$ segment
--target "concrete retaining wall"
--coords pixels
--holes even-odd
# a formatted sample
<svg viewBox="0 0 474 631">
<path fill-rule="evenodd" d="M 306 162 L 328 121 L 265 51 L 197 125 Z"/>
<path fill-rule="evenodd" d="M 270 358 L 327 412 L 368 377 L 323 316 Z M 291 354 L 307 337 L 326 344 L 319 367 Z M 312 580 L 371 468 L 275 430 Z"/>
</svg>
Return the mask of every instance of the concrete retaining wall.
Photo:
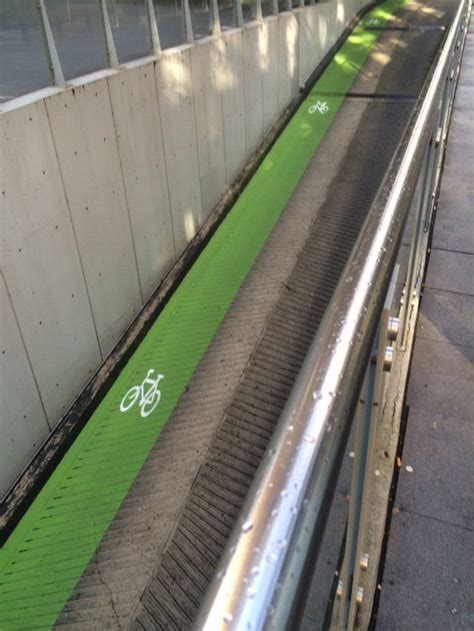
<svg viewBox="0 0 474 631">
<path fill-rule="evenodd" d="M 108 70 L 75 80 L 66 89 L 49 89 L 0 105 L 0 215 L 1 227 L 0 328 L 0 498 L 57 422 L 197 231 L 282 112 L 357 11 L 361 0 L 333 0 L 271 17 L 193 44 L 164 51 L 163 56 L 131 62 L 118 71 Z"/>
</svg>

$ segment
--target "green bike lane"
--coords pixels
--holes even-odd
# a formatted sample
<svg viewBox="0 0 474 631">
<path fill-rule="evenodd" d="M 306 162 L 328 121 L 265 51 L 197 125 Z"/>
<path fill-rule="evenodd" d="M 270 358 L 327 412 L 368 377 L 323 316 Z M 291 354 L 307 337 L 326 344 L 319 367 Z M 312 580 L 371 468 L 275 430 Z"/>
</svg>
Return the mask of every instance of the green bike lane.
<svg viewBox="0 0 474 631">
<path fill-rule="evenodd" d="M 141 468 L 238 291 L 336 114 L 379 34 L 376 30 L 364 30 L 364 24 L 381 27 L 406 0 L 389 0 L 369 12 L 346 40 L 290 121 L 230 211 L 167 304 L 140 345 L 24 516 L 0 552 L 0 629 L 51 628 L 90 560 Z M 141 385 L 151 369 L 150 379 L 163 374 L 159 386 L 161 398 L 154 409 L 134 403 L 135 390 L 125 399 L 131 388 Z M 321 110 L 313 107 L 318 101 L 327 103 Z"/>
</svg>

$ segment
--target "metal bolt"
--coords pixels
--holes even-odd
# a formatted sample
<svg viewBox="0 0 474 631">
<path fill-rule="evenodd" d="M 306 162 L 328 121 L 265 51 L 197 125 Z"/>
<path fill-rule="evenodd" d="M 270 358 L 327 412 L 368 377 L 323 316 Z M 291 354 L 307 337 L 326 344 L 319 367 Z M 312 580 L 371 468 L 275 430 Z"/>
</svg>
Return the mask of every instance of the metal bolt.
<svg viewBox="0 0 474 631">
<path fill-rule="evenodd" d="M 387 330 L 387 337 L 389 341 L 396 341 L 400 328 L 400 319 L 396 317 L 389 317 L 388 321 Z"/>
<path fill-rule="evenodd" d="M 362 587 L 358 587 L 356 597 L 356 602 L 359 606 L 362 604 L 363 600 L 364 591 Z"/>
<path fill-rule="evenodd" d="M 383 370 L 386 372 L 390 372 L 390 371 L 392 367 L 394 355 L 394 350 L 391 346 L 386 346 L 383 361 Z"/>
<path fill-rule="evenodd" d="M 339 599 L 341 599 L 343 595 L 343 584 L 341 580 L 340 581 L 339 579 L 336 593 L 336 597 Z"/>
<path fill-rule="evenodd" d="M 360 567 L 363 572 L 367 571 L 369 563 L 369 554 L 367 553 L 362 553 L 360 561 Z"/>
</svg>

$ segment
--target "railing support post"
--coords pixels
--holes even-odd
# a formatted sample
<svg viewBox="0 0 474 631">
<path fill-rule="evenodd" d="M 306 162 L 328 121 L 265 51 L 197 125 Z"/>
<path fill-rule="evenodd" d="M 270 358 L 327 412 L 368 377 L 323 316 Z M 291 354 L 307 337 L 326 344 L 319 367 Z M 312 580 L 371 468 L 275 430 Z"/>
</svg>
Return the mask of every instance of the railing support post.
<svg viewBox="0 0 474 631">
<path fill-rule="evenodd" d="M 161 47 L 157 23 L 156 15 L 154 7 L 153 0 L 146 0 L 147 16 L 149 28 L 150 37 L 152 48 L 152 53 L 157 56 L 161 54 Z"/>
<path fill-rule="evenodd" d="M 243 27 L 244 22 L 243 19 L 242 3 L 241 0 L 234 0 L 233 4 L 234 20 L 236 27 Z"/>
<path fill-rule="evenodd" d="M 419 258 L 419 251 L 421 240 L 422 228 L 431 199 L 431 186 L 432 172 L 434 164 L 434 154 L 433 139 L 429 139 L 423 159 L 421 186 L 416 203 L 415 223 L 409 249 L 408 262 L 404 289 L 405 293 L 402 299 L 400 314 L 402 326 L 402 332 L 401 348 L 404 349 L 405 345 L 407 332 L 406 328 L 412 304 L 413 294 L 416 283 Z"/>
<path fill-rule="evenodd" d="M 36 7 L 38 11 L 40 24 L 46 53 L 48 60 L 48 65 L 51 78 L 52 84 L 56 86 L 63 86 L 65 81 L 61 65 L 57 51 L 48 16 L 45 5 L 44 0 L 37 0 L 37 4 Z"/>
<path fill-rule="evenodd" d="M 220 19 L 217 0 L 210 0 L 209 11 L 209 28 L 210 32 L 213 36 L 217 36 L 221 34 L 221 30 Z"/>
<path fill-rule="evenodd" d="M 365 552 L 368 505 L 372 491 L 374 472 L 374 459 L 377 428 L 383 400 L 385 377 L 387 370 L 386 359 L 387 349 L 394 350 L 386 345 L 396 340 L 399 327 L 395 330 L 390 315 L 399 269 L 397 265 L 391 280 L 384 307 L 360 395 L 358 408 L 356 414 L 354 460 L 350 496 L 350 504 L 345 547 L 345 554 L 341 570 L 340 601 L 337 617 L 333 619 L 337 629 L 353 628 L 357 608 L 361 601 L 363 592 L 360 582 L 360 573 L 366 569 L 363 564 L 369 562 Z"/>
<path fill-rule="evenodd" d="M 262 16 L 262 7 L 261 0 L 254 0 L 252 6 L 252 18 L 256 21 L 262 21 L 263 17 Z"/>
<path fill-rule="evenodd" d="M 100 0 L 100 9 L 103 29 L 106 45 L 106 53 L 108 65 L 111 68 L 118 68 L 119 64 L 112 31 L 110 20 L 106 3 L 106 0 Z"/>
<path fill-rule="evenodd" d="M 189 0 L 182 0 L 183 4 L 182 6 L 183 30 L 184 38 L 185 42 L 189 44 L 194 42 L 193 30 L 191 16 L 189 4 Z"/>
</svg>

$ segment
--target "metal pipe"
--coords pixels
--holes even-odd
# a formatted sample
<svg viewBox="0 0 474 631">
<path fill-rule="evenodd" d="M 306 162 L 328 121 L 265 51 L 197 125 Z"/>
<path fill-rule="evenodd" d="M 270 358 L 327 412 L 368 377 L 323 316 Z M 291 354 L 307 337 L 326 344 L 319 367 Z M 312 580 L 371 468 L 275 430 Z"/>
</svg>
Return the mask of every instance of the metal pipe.
<svg viewBox="0 0 474 631">
<path fill-rule="evenodd" d="M 106 53 L 108 65 L 111 68 L 118 68 L 119 64 L 114 40 L 107 7 L 106 0 L 100 0 L 100 11 L 106 46 Z"/>
<path fill-rule="evenodd" d="M 154 7 L 153 0 L 146 0 L 147 17 L 152 48 L 152 53 L 157 56 L 161 54 L 161 48 L 155 10 Z"/>
<path fill-rule="evenodd" d="M 194 42 L 194 38 L 192 22 L 190 8 L 189 4 L 189 0 L 182 0 L 183 22 L 184 40 L 185 38 L 186 43 L 190 44 Z"/>
<path fill-rule="evenodd" d="M 338 470 L 380 315 L 395 263 L 410 202 L 418 177 L 439 94 L 464 6 L 462 2 L 453 21 L 422 101 L 413 115 L 412 122 L 374 204 L 302 368 L 248 496 L 196 620 L 195 628 L 211 631 L 235 629 L 284 629 L 291 619 L 293 626 L 305 591 L 305 573 L 312 565 L 324 530 L 328 507 L 334 493 Z"/>
<path fill-rule="evenodd" d="M 217 0 L 211 0 L 209 6 L 209 31 L 213 36 L 217 36 L 221 34 L 221 28 L 219 12 Z"/>
<path fill-rule="evenodd" d="M 253 20 L 258 21 L 262 21 L 263 18 L 262 13 L 262 5 L 261 0 L 253 0 L 252 5 L 252 16 Z"/>
<path fill-rule="evenodd" d="M 243 18 L 242 4 L 241 0 L 233 0 L 234 23 L 236 27 L 243 27 L 244 23 Z"/>
<path fill-rule="evenodd" d="M 45 46 L 50 74 L 53 85 L 58 86 L 63 86 L 65 81 L 61 65 L 50 24 L 44 0 L 38 0 L 36 7 L 38 11 L 41 29 Z"/>
</svg>

